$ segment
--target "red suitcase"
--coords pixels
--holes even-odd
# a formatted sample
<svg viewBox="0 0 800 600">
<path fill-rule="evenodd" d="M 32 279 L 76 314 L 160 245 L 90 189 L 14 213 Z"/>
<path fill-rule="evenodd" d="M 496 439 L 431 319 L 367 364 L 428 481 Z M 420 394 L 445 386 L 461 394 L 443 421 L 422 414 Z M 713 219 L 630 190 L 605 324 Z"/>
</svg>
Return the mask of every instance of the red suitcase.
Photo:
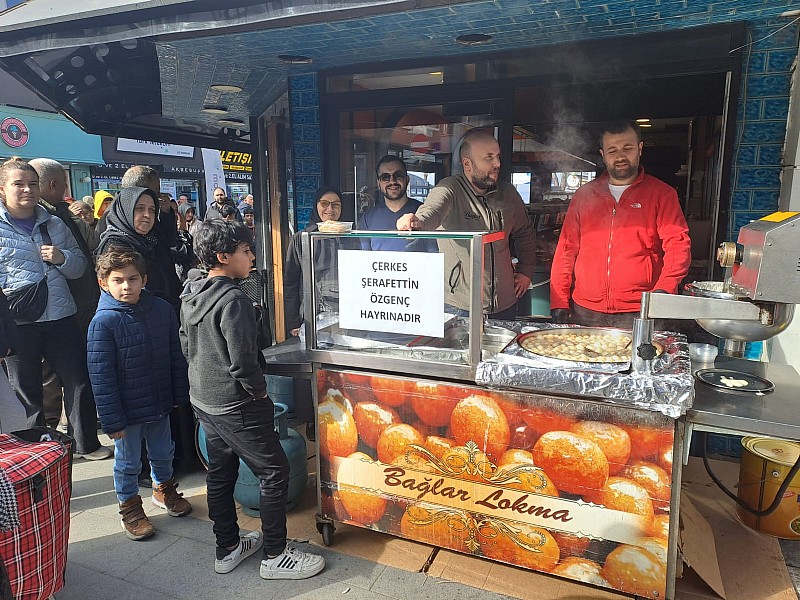
<svg viewBox="0 0 800 600">
<path fill-rule="evenodd" d="M 45 600 L 63 587 L 67 556 L 69 520 L 71 448 L 57 441 L 27 442 L 12 435 L 0 434 L 0 469 L 4 470 L 14 489 L 20 526 L 12 531 L 0 532 L 0 556 L 6 568 L 15 600 Z"/>
</svg>

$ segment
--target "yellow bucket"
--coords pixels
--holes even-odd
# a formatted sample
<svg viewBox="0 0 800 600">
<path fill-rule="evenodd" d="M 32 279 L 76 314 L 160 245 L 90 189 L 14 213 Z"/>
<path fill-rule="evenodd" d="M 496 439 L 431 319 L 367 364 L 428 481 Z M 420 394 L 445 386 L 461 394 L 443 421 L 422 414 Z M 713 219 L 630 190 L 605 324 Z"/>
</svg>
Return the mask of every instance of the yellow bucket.
<svg viewBox="0 0 800 600">
<path fill-rule="evenodd" d="M 764 510 L 771 505 L 782 483 L 800 455 L 800 444 L 783 440 L 758 437 L 746 437 L 741 441 L 744 448 L 740 461 L 740 471 L 737 497 L 756 510 Z M 800 539 L 800 471 L 789 484 L 777 509 L 771 514 L 764 516 L 756 516 L 738 507 L 737 512 L 741 521 L 750 528 L 768 535 L 785 539 Z"/>
</svg>

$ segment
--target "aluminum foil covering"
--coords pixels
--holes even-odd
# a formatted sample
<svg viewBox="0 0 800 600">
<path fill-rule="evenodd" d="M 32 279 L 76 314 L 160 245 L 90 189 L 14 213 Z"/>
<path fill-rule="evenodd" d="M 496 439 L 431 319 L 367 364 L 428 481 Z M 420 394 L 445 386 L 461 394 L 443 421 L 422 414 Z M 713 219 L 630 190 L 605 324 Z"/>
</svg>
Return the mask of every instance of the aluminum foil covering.
<svg viewBox="0 0 800 600">
<path fill-rule="evenodd" d="M 540 357 L 524 350 L 514 341 L 501 352 L 483 360 L 477 367 L 476 382 L 482 385 L 531 391 L 593 397 L 617 404 L 656 411 L 677 419 L 691 407 L 694 395 L 694 383 L 686 338 L 681 334 L 669 332 L 656 332 L 653 339 L 664 347 L 664 351 L 653 363 L 653 373 L 646 375 L 630 372 L 630 363 L 583 363 Z M 544 329 L 567 328 L 576 326 L 545 323 L 524 323 L 505 321 L 492 321 L 492 323 L 522 333 Z"/>
</svg>

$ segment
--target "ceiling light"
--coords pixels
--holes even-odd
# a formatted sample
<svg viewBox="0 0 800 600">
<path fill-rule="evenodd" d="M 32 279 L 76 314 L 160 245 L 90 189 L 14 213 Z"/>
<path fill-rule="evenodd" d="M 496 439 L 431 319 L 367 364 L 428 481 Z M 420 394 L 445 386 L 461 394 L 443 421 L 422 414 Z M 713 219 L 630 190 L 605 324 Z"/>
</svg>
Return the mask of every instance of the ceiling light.
<svg viewBox="0 0 800 600">
<path fill-rule="evenodd" d="M 639 123 L 640 128 L 650 128 L 653 126 L 652 123 Z"/>
<path fill-rule="evenodd" d="M 638 118 L 640 119 L 636 119 L 636 123 L 641 124 L 649 123 L 651 119 L 647 118 Z"/>
<path fill-rule="evenodd" d="M 282 54 L 277 56 L 279 60 L 286 64 L 309 64 L 313 62 L 313 58 L 303 55 Z"/>
<path fill-rule="evenodd" d="M 228 84 L 215 84 L 210 86 L 210 89 L 215 91 L 227 93 L 238 93 L 243 91 L 243 88 L 239 86 Z"/>
<path fill-rule="evenodd" d="M 434 76 L 442 76 L 443 74 L 443 72 L 441 71 L 437 71 L 433 72 L 430 72 L 429 75 Z"/>
<path fill-rule="evenodd" d="M 481 34 L 478 33 L 474 34 L 466 34 L 457 36 L 455 39 L 456 42 L 463 45 L 478 45 L 488 43 L 493 40 L 493 36 L 486 34 Z"/>
<path fill-rule="evenodd" d="M 202 112 L 210 114 L 221 115 L 228 114 L 227 108 L 220 106 L 205 106 L 202 108 Z"/>
<path fill-rule="evenodd" d="M 245 121 L 238 119 L 220 119 L 216 122 L 220 125 L 228 127 L 240 128 L 245 125 Z"/>
</svg>

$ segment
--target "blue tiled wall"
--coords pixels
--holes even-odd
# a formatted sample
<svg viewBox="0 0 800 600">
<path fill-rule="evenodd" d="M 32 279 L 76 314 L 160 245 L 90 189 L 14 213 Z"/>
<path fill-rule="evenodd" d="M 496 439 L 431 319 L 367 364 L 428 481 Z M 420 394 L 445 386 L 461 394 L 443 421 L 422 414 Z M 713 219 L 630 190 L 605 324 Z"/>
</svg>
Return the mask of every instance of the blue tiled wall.
<svg viewBox="0 0 800 600">
<path fill-rule="evenodd" d="M 731 207 L 727 239 L 736 240 L 740 227 L 777 209 L 781 182 L 782 149 L 785 138 L 789 101 L 791 70 L 798 48 L 798 25 L 794 24 L 788 27 L 786 21 L 771 20 L 751 23 L 747 29 L 753 44 L 741 50 L 745 53 L 737 124 L 737 144 L 734 150 L 734 167 L 732 173 L 732 186 Z"/>
<path fill-rule="evenodd" d="M 322 184 L 322 152 L 321 147 L 319 106 L 320 104 L 316 73 L 289 76 L 289 89 L 290 121 L 292 133 L 295 212 L 297 219 L 297 230 L 302 230 L 307 224 L 312 209 L 314 193 Z"/>
</svg>

